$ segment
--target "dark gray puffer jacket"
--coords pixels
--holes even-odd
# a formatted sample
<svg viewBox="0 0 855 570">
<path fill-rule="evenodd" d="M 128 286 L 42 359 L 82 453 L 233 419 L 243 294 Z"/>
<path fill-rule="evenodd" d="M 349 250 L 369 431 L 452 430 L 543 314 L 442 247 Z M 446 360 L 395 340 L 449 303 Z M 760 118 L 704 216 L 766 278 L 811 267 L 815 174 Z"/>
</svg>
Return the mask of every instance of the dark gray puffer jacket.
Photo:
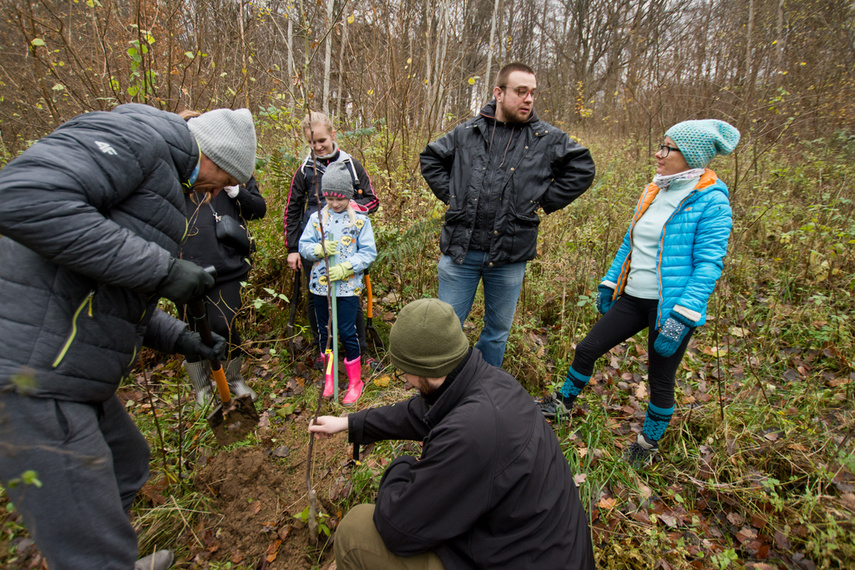
<svg viewBox="0 0 855 570">
<path fill-rule="evenodd" d="M 114 394 L 119 382 L 132 366 L 142 343 L 169 352 L 184 324 L 156 309 L 156 287 L 166 275 L 170 258 L 176 255 L 187 228 L 182 182 L 187 181 L 199 159 L 198 147 L 185 122 L 176 115 L 143 105 L 127 104 L 108 112 L 93 112 L 76 117 L 43 138 L 0 171 L 0 309 L 0 391 L 19 388 L 34 396 L 89 402 L 104 401 Z"/>
</svg>

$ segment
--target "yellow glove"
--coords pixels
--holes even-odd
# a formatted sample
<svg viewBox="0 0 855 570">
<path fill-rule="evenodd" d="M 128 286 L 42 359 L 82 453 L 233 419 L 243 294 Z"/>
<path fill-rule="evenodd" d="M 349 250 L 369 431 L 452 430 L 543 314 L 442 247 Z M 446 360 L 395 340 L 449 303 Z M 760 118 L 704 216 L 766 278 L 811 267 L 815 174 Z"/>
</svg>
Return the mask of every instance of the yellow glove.
<svg viewBox="0 0 855 570">
<path fill-rule="evenodd" d="M 351 263 L 347 261 L 336 265 L 330 268 L 329 273 L 329 281 L 338 281 L 343 280 L 353 275 L 354 275 L 353 269 Z"/>
<path fill-rule="evenodd" d="M 326 249 L 326 256 L 331 256 L 337 254 L 337 242 L 333 240 L 325 240 L 324 244 Z M 314 253 L 316 257 L 321 258 L 325 257 L 324 252 L 324 247 L 320 243 L 315 246 Z"/>
</svg>

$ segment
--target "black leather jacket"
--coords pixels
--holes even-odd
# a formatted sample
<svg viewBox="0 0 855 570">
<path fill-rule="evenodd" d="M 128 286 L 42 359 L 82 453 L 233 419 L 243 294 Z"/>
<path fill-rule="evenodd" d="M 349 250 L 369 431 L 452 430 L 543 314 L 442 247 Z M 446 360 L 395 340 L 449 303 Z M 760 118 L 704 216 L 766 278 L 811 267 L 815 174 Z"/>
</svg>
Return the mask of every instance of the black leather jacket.
<svg viewBox="0 0 855 570">
<path fill-rule="evenodd" d="M 594 164 L 589 151 L 574 142 L 561 130 L 537 118 L 535 111 L 522 128 L 516 129 L 506 152 L 508 166 L 498 181 L 500 188 L 486 191 L 483 186 L 490 160 L 491 131 L 495 128 L 496 101 L 492 101 L 482 109 L 479 115 L 427 146 L 420 156 L 422 174 L 435 196 L 448 205 L 440 241 L 441 251 L 458 263 L 462 263 L 468 251 L 475 225 L 479 199 L 487 197 L 500 200 L 492 228 L 493 238 L 489 248 L 489 263 L 496 266 L 530 260 L 536 256 L 536 244 L 540 219 L 536 211 L 540 206 L 547 215 L 568 205 L 590 187 L 594 177 Z M 504 148 L 494 150 L 506 154 Z"/>
</svg>

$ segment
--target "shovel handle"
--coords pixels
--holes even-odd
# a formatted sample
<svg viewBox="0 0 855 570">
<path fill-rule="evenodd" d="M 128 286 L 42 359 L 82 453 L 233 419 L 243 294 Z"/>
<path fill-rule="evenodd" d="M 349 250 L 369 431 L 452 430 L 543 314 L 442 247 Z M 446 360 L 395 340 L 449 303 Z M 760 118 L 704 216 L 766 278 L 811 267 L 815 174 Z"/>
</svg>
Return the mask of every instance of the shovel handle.
<svg viewBox="0 0 855 570">
<path fill-rule="evenodd" d="M 211 332 L 206 313 L 205 303 L 203 299 L 194 299 L 188 302 L 188 310 L 193 322 L 194 331 L 198 332 L 203 342 L 208 346 L 213 346 L 213 341 Z M 231 398 L 227 381 L 221 364 L 218 359 L 210 359 L 210 363 L 213 377 L 216 383 L 219 394 L 221 399 L 224 404 L 229 402 Z"/>
<path fill-rule="evenodd" d="M 227 381 L 221 364 L 216 359 L 211 361 L 212 374 L 214 379 L 221 399 L 224 404 L 228 404 L 231 398 Z"/>
<path fill-rule="evenodd" d="M 370 276 L 366 270 L 364 273 L 364 279 L 366 288 L 367 298 L 367 319 L 372 319 L 373 315 L 373 293 Z"/>
<path fill-rule="evenodd" d="M 192 327 L 200 336 L 204 344 L 213 348 L 214 344 L 209 323 L 207 317 L 207 312 L 204 299 L 200 297 L 190 300 L 187 305 L 189 315 L 192 320 Z M 213 378 L 215 380 L 220 397 L 223 403 L 226 404 L 231 400 L 228 384 L 221 364 L 218 359 L 214 358 L 209 360 L 211 366 Z M 207 271 L 217 273 L 211 268 L 205 268 Z"/>
</svg>

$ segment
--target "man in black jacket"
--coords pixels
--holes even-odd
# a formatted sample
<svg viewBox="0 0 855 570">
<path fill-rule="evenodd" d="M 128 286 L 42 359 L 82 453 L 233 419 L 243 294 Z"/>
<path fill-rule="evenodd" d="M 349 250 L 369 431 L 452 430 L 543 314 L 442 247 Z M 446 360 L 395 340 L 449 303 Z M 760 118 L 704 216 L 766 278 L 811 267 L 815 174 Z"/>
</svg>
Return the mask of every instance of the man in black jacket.
<svg viewBox="0 0 855 570">
<path fill-rule="evenodd" d="M 511 63 L 499 71 L 494 89 L 495 99 L 485 106 L 477 116 L 426 147 L 420 156 L 422 175 L 437 198 L 448 205 L 440 241 L 442 256 L 438 264 L 439 298 L 451 304 L 463 324 L 469 313 L 479 281 L 483 281 L 485 305 L 484 326 L 476 345 L 488 363 L 500 368 L 524 276 L 527 261 L 535 258 L 539 219 L 536 211 L 539 206 L 547 214 L 565 207 L 578 197 L 591 185 L 594 175 L 594 164 L 588 151 L 570 140 L 567 134 L 538 118 L 534 110 L 537 85 L 534 72 L 523 63 Z"/>
<path fill-rule="evenodd" d="M 156 308 L 160 296 L 181 304 L 211 288 L 214 279 L 198 266 L 177 256 L 187 225 L 183 193 L 191 188 L 216 195 L 223 187 L 248 181 L 254 168 L 256 140 L 252 116 L 248 110 L 217 109 L 185 123 L 178 115 L 131 103 L 107 112 L 92 112 L 73 118 L 33 145 L 0 171 L 0 370 L 0 479 L 51 569 L 164 569 L 171 565 L 172 553 L 163 550 L 137 561 L 137 537 L 127 515 L 136 494 L 149 476 L 149 447 L 115 394 L 121 378 L 130 371 L 142 344 L 162 351 L 216 357 L 226 349 L 222 338 L 210 349 L 183 323 Z"/>
<path fill-rule="evenodd" d="M 350 443 L 364 444 L 387 439 L 422 441 L 421 457 L 402 456 L 394 460 L 383 474 L 375 505 L 360 505 L 351 510 L 337 528 L 335 540 L 336 564 L 341 569 L 424 568 L 428 569 L 531 568 L 562 570 L 594 569 L 593 550 L 586 517 L 569 467 L 556 437 L 528 394 L 511 375 L 486 363 L 477 348 L 470 348 L 451 305 L 435 299 L 421 299 L 404 306 L 390 332 L 390 358 L 420 395 L 394 405 L 365 410 L 343 417 L 321 416 L 308 430 L 325 436 L 347 430 Z"/>
</svg>

